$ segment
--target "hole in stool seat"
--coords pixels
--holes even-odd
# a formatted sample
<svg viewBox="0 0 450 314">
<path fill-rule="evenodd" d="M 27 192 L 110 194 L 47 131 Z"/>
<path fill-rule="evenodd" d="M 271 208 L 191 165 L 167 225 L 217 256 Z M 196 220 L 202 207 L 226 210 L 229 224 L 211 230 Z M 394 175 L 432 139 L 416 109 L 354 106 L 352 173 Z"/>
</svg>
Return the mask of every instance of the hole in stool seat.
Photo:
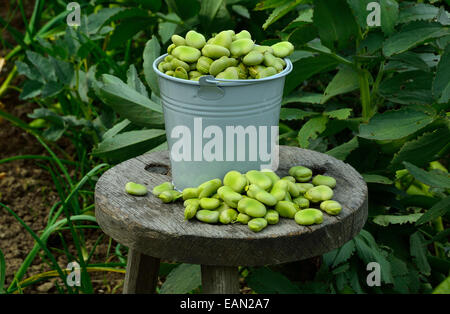
<svg viewBox="0 0 450 314">
<path fill-rule="evenodd" d="M 168 166 L 163 164 L 159 164 L 153 163 L 145 166 L 145 170 L 154 173 L 156 173 L 164 175 L 168 175 L 168 174 L 170 170 Z"/>
</svg>

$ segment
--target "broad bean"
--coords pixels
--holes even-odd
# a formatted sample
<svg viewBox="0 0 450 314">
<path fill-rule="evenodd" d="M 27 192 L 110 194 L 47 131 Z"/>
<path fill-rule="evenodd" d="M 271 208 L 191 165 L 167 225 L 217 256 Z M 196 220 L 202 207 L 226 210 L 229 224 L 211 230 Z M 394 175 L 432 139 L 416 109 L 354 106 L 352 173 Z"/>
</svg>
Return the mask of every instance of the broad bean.
<svg viewBox="0 0 450 314">
<path fill-rule="evenodd" d="M 277 70 L 273 67 L 268 67 L 257 73 L 256 78 L 257 79 L 259 79 L 272 76 L 276 74 L 277 74 Z"/>
<path fill-rule="evenodd" d="M 336 182 L 335 178 L 331 177 L 332 176 L 317 175 L 312 179 L 312 183 L 317 186 L 320 185 L 325 185 L 331 187 L 329 188 L 333 188 L 336 186 Z"/>
<path fill-rule="evenodd" d="M 195 62 L 200 58 L 201 54 L 200 50 L 196 48 L 188 46 L 177 46 L 177 47 L 173 49 L 172 54 L 174 56 L 182 61 L 190 63 Z"/>
<path fill-rule="evenodd" d="M 226 209 L 220 212 L 219 219 L 219 221 L 223 224 L 228 224 L 236 221 L 237 215 L 238 217 L 238 213 L 236 210 L 229 208 L 230 209 Z"/>
<path fill-rule="evenodd" d="M 310 189 L 314 187 L 314 185 L 310 183 L 296 183 L 297 188 L 298 188 L 300 193 L 303 194 L 305 193 Z"/>
<path fill-rule="evenodd" d="M 239 72 L 238 68 L 234 67 L 228 67 L 228 68 L 218 74 L 217 74 L 216 78 L 220 79 L 224 79 L 235 80 L 239 79 Z"/>
<path fill-rule="evenodd" d="M 152 192 L 155 196 L 159 196 L 163 191 L 169 190 L 173 190 L 174 187 L 172 183 L 170 182 L 165 182 L 161 184 L 154 187 L 152 191 Z"/>
<path fill-rule="evenodd" d="M 264 59 L 264 55 L 262 53 L 252 50 L 254 51 L 250 51 L 242 60 L 242 61 L 245 65 L 252 66 L 258 65 L 262 63 Z"/>
<path fill-rule="evenodd" d="M 270 224 L 277 224 L 279 221 L 279 213 L 275 210 L 271 210 L 273 209 L 269 210 L 268 210 L 264 218 L 265 218 L 269 225 Z"/>
<path fill-rule="evenodd" d="M 249 73 L 252 78 L 256 78 L 258 74 L 259 73 L 263 71 L 266 67 L 262 65 L 257 65 L 255 66 L 249 67 L 248 70 Z"/>
<path fill-rule="evenodd" d="M 147 194 L 148 192 L 146 186 L 136 183 L 132 182 L 128 182 L 125 186 L 125 190 L 128 194 L 138 196 L 143 196 Z"/>
<path fill-rule="evenodd" d="M 272 180 L 263 173 L 259 171 L 255 170 L 249 170 L 245 175 L 249 182 L 249 183 L 258 185 L 260 187 L 265 190 L 267 190 L 271 188 L 272 184 Z"/>
<path fill-rule="evenodd" d="M 201 73 L 205 74 L 209 73 L 209 71 L 210 67 L 213 62 L 214 61 L 210 58 L 205 56 L 201 56 L 198 60 L 196 66 L 197 70 Z"/>
<path fill-rule="evenodd" d="M 332 200 L 329 200 L 321 202 L 320 207 L 322 210 L 331 215 L 337 215 L 341 212 L 342 208 L 341 204 L 339 202 Z"/>
<path fill-rule="evenodd" d="M 282 41 L 284 42 L 280 42 L 273 45 L 271 47 L 273 50 L 275 56 L 277 57 L 284 58 L 291 54 L 294 50 L 294 47 L 290 42 L 286 41 Z"/>
<path fill-rule="evenodd" d="M 241 194 L 244 190 L 248 182 L 246 177 L 238 171 L 232 170 L 227 173 L 224 177 L 223 182 L 225 186 L 228 186 L 236 192 Z"/>
<path fill-rule="evenodd" d="M 213 38 L 212 44 L 221 46 L 227 48 L 229 50 L 233 40 L 232 37 L 233 36 L 231 32 L 227 31 L 222 31 Z"/>
<path fill-rule="evenodd" d="M 300 209 L 309 208 L 310 204 L 309 200 L 304 197 L 300 196 L 294 199 L 293 198 L 293 202 L 298 205 Z"/>
<path fill-rule="evenodd" d="M 157 196 L 165 203 L 169 203 L 177 200 L 177 199 L 182 197 L 182 193 L 175 190 L 166 190 L 164 191 Z"/>
<path fill-rule="evenodd" d="M 184 202 L 185 209 L 184 214 L 185 220 L 188 220 L 193 218 L 196 214 L 200 206 L 200 200 L 196 199 L 189 199 Z"/>
<path fill-rule="evenodd" d="M 251 221 L 251 217 L 244 213 L 239 213 L 236 219 L 236 221 L 242 224 L 247 224 L 250 219 Z"/>
<path fill-rule="evenodd" d="M 248 222 L 248 228 L 254 232 L 259 232 L 265 228 L 266 228 L 268 223 L 267 222 L 264 218 L 254 218 L 249 221 Z"/>
<path fill-rule="evenodd" d="M 203 209 L 212 210 L 218 208 L 220 204 L 220 200 L 216 198 L 201 198 L 200 201 L 200 207 Z"/>
<path fill-rule="evenodd" d="M 207 223 L 214 224 L 218 222 L 219 220 L 219 213 L 218 211 L 214 211 L 203 209 L 196 212 L 196 218 L 200 221 Z"/>
<path fill-rule="evenodd" d="M 233 37 L 233 41 L 235 41 L 241 39 L 251 39 L 251 35 L 248 31 L 244 30 L 243 30 L 237 34 L 236 33 Z"/>
<path fill-rule="evenodd" d="M 187 71 L 182 67 L 178 67 L 175 69 L 174 76 L 177 78 L 183 79 L 187 79 L 189 78 L 188 75 Z"/>
<path fill-rule="evenodd" d="M 286 180 L 279 180 L 273 184 L 273 186 L 270 192 L 278 201 L 285 199 L 288 189 L 288 181 Z"/>
<path fill-rule="evenodd" d="M 259 52 L 263 54 L 267 52 L 271 54 L 273 54 L 273 49 L 269 46 L 259 45 L 255 45 L 255 48 L 254 46 L 253 51 L 255 51 Z"/>
<path fill-rule="evenodd" d="M 312 176 L 312 171 L 308 168 L 301 166 L 293 166 L 295 167 L 291 167 L 289 171 L 289 175 L 294 176 L 297 181 L 302 182 L 306 182 L 310 180 Z"/>
<path fill-rule="evenodd" d="M 171 37 L 172 43 L 176 45 L 177 46 L 182 46 L 186 45 L 186 42 L 184 38 L 176 34 Z"/>
<path fill-rule="evenodd" d="M 323 222 L 323 215 L 321 211 L 317 209 L 312 208 L 308 208 L 299 211 L 296 213 L 294 218 L 297 224 L 302 225 L 308 225 L 319 224 Z"/>
<path fill-rule="evenodd" d="M 203 75 L 203 74 L 197 71 L 190 71 L 188 74 L 190 80 L 196 79 L 197 78 Z"/>
<path fill-rule="evenodd" d="M 222 200 L 229 206 L 233 208 L 237 208 L 238 203 L 243 197 L 242 195 L 234 191 L 231 187 L 227 186 L 221 186 L 217 191 L 217 193 Z"/>
<path fill-rule="evenodd" d="M 273 170 L 269 169 L 262 169 L 261 172 L 265 175 L 271 179 L 272 183 L 272 185 L 276 183 L 276 182 L 280 180 L 280 178 Z"/>
<path fill-rule="evenodd" d="M 255 199 L 268 206 L 275 206 L 278 201 L 276 197 L 270 193 L 263 189 L 257 185 L 253 184 L 252 184 L 248 186 L 248 188 L 247 195 L 250 197 Z"/>
<path fill-rule="evenodd" d="M 320 185 L 314 187 L 310 189 L 304 194 L 305 198 L 306 198 L 312 202 L 316 203 L 319 202 L 329 200 L 333 197 L 333 190 L 329 187 L 325 185 Z"/>
<path fill-rule="evenodd" d="M 186 34 L 185 39 L 186 45 L 193 47 L 197 49 L 201 49 L 205 46 L 206 42 L 206 41 L 205 37 L 201 34 L 195 31 L 191 30 Z"/>
<path fill-rule="evenodd" d="M 216 193 L 218 188 L 222 185 L 222 183 L 220 179 L 212 179 L 214 180 L 207 181 L 198 186 L 199 192 L 199 198 L 209 197 L 210 196 Z"/>
<path fill-rule="evenodd" d="M 182 192 L 183 200 L 194 199 L 194 198 L 198 198 L 199 193 L 198 188 L 185 188 Z"/>
<path fill-rule="evenodd" d="M 190 65 L 176 58 L 173 58 L 170 62 L 170 64 L 172 69 L 176 69 L 176 68 L 180 67 L 184 68 L 186 72 L 190 70 Z"/>
<path fill-rule="evenodd" d="M 264 217 L 267 211 L 266 208 L 263 203 L 262 203 L 257 200 L 248 197 L 244 197 L 238 202 L 238 206 L 237 208 L 239 212 L 244 213 L 252 217 L 257 217 L 255 218 Z"/>
<path fill-rule="evenodd" d="M 242 38 L 244 39 L 238 39 L 232 42 L 230 47 L 230 51 L 232 55 L 232 56 L 239 57 L 247 54 L 253 49 L 255 45 L 253 41 L 252 40 L 247 38 Z"/>
<path fill-rule="evenodd" d="M 222 46 L 218 45 L 210 44 L 206 44 L 202 49 L 202 54 L 207 57 L 214 59 L 217 59 L 223 56 L 229 57 L 228 56 L 230 55 L 230 51 L 226 48 Z"/>
<path fill-rule="evenodd" d="M 280 201 L 276 204 L 275 209 L 279 214 L 282 217 L 289 218 L 293 219 L 295 215 L 298 210 L 294 203 L 287 201 Z"/>
<path fill-rule="evenodd" d="M 268 67 L 274 67 L 277 71 L 278 72 L 282 71 L 284 67 L 273 54 L 266 52 L 263 56 L 264 65 Z"/>
</svg>

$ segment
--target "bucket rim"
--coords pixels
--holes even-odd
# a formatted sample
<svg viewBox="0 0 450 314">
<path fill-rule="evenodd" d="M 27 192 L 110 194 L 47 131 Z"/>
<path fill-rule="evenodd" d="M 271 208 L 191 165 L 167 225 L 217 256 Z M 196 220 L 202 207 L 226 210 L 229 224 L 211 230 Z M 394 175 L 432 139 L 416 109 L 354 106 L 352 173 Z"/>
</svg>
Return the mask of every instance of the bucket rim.
<svg viewBox="0 0 450 314">
<path fill-rule="evenodd" d="M 256 79 L 234 80 L 220 79 L 220 81 L 216 81 L 217 86 L 237 86 L 250 85 L 268 81 L 277 79 L 288 75 L 293 69 L 293 64 L 289 58 L 283 58 L 286 63 L 286 68 L 282 71 L 272 76 L 266 77 L 267 78 Z M 175 82 L 182 83 L 190 85 L 195 85 L 200 86 L 200 81 L 195 81 L 177 78 L 172 76 L 167 75 L 161 71 L 157 68 L 159 64 L 168 54 L 167 52 L 156 59 L 153 63 L 153 70 L 158 76 Z"/>
</svg>

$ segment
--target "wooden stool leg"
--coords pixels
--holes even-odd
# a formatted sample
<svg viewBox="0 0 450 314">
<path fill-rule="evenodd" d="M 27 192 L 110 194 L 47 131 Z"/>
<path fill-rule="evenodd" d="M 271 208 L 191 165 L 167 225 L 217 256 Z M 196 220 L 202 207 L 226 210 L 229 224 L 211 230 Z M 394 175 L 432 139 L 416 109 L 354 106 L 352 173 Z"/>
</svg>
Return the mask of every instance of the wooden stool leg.
<svg viewBox="0 0 450 314">
<path fill-rule="evenodd" d="M 203 293 L 210 294 L 239 294 L 240 291 L 239 286 L 239 276 L 237 267 L 223 266 L 217 266 L 201 265 L 202 285 L 202 289 Z"/>
<path fill-rule="evenodd" d="M 160 259 L 143 254 L 129 248 L 126 273 L 123 292 L 124 294 L 155 293 L 159 270 Z"/>
</svg>

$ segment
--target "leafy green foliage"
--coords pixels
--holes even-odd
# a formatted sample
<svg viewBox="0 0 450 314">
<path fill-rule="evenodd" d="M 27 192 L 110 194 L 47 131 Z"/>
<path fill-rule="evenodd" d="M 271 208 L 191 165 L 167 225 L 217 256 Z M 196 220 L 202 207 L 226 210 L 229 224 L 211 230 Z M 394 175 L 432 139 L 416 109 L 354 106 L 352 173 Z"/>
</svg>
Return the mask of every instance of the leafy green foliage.
<svg viewBox="0 0 450 314">
<path fill-rule="evenodd" d="M 183 294 L 188 293 L 197 288 L 201 285 L 201 273 L 199 265 L 187 264 L 181 264 L 170 272 L 161 288 L 160 293 L 163 294 Z"/>
</svg>

